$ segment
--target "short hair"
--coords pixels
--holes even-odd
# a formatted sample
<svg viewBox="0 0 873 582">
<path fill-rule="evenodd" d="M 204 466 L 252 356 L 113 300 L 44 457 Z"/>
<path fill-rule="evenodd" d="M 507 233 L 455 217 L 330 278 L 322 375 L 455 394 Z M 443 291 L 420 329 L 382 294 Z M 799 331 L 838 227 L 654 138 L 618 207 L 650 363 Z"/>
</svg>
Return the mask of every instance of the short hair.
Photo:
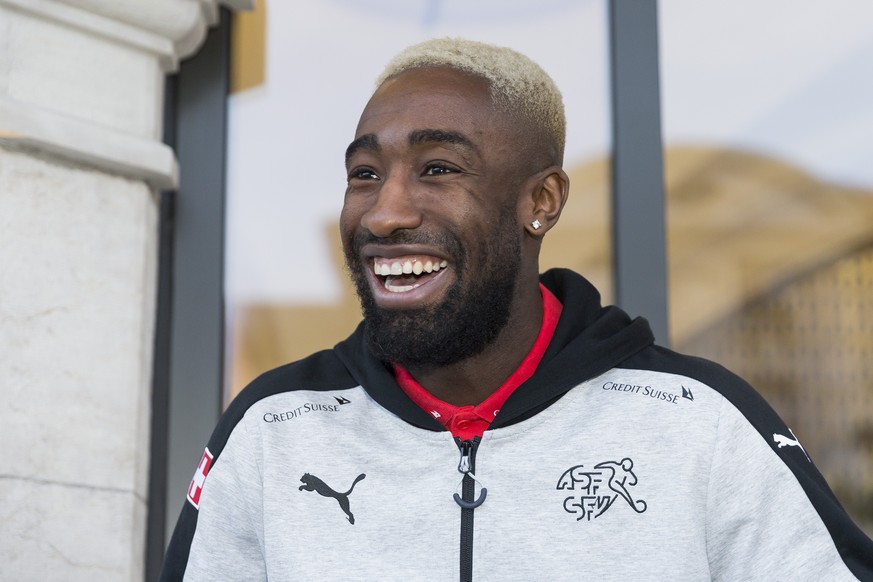
<svg viewBox="0 0 873 582">
<path fill-rule="evenodd" d="M 534 61 L 512 49 L 459 38 L 437 38 L 408 47 L 391 60 L 375 83 L 377 89 L 386 81 L 411 69 L 430 67 L 448 67 L 483 78 L 489 83 L 491 97 L 497 106 L 519 115 L 543 129 L 548 140 L 555 149 L 558 164 L 562 163 L 566 134 L 566 122 L 562 95 L 551 77 Z"/>
</svg>

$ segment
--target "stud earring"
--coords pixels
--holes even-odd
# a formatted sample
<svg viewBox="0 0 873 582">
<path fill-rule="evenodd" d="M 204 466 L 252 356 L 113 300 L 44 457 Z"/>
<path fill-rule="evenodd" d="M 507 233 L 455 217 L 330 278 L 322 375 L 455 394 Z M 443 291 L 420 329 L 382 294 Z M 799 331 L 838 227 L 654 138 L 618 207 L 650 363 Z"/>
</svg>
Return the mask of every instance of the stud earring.
<svg viewBox="0 0 873 582">
<path fill-rule="evenodd" d="M 541 228 L 542 224 L 539 220 L 535 219 L 531 224 L 535 230 L 539 230 L 537 229 Z"/>
</svg>

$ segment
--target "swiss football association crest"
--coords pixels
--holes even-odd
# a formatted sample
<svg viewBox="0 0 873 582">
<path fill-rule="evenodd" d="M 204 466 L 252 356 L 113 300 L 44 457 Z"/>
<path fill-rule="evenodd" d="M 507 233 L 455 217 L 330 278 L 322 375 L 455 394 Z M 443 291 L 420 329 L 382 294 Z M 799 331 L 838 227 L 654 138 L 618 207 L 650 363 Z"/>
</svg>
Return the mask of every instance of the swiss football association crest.
<svg viewBox="0 0 873 582">
<path fill-rule="evenodd" d="M 576 517 L 577 521 L 590 521 L 601 516 L 620 498 L 629 505 L 631 509 L 637 513 L 644 513 L 647 507 L 646 502 L 640 499 L 635 499 L 631 488 L 637 485 L 637 478 L 633 471 L 633 461 L 629 458 L 624 458 L 620 462 L 606 461 L 592 466 L 578 465 L 566 470 L 561 476 L 555 489 L 572 493 L 563 500 L 563 509 Z"/>
</svg>

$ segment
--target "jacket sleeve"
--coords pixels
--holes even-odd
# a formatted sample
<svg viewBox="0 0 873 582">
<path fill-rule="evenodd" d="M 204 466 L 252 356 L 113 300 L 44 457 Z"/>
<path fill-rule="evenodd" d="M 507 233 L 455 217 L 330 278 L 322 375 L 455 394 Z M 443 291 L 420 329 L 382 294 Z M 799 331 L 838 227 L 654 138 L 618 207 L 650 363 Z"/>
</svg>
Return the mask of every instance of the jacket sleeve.
<svg viewBox="0 0 873 582">
<path fill-rule="evenodd" d="M 251 448 L 244 417 L 233 429 L 224 445 L 213 435 L 208 447 L 215 455 L 202 486 L 199 499 L 199 510 L 190 500 L 185 503 L 167 551 L 160 578 L 161 582 L 230 580 L 247 581 L 266 580 L 266 570 L 263 552 L 262 481 L 257 452 Z"/>
<path fill-rule="evenodd" d="M 873 580 L 873 542 L 857 528 L 842 508 L 794 435 L 771 410 L 765 416 L 770 424 L 756 427 L 730 402 L 724 401 L 720 410 L 717 442 L 712 461 L 707 500 L 707 546 L 712 578 L 716 580 Z"/>
</svg>

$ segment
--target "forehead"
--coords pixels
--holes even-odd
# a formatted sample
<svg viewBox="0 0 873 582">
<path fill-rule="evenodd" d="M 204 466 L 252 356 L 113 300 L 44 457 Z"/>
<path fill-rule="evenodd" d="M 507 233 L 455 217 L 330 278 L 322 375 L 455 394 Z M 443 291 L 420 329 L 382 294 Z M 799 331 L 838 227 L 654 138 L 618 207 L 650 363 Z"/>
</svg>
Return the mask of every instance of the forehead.
<svg viewBox="0 0 873 582">
<path fill-rule="evenodd" d="M 356 138 L 370 134 L 376 136 L 380 142 L 393 138 L 402 139 L 411 132 L 422 129 L 435 129 L 457 131 L 477 141 L 500 129 L 505 123 L 505 115 L 497 110 L 491 97 L 488 83 L 485 79 L 451 69 L 439 67 L 428 67 L 406 71 L 382 84 L 370 100 L 362 113 L 356 132 Z"/>
</svg>

